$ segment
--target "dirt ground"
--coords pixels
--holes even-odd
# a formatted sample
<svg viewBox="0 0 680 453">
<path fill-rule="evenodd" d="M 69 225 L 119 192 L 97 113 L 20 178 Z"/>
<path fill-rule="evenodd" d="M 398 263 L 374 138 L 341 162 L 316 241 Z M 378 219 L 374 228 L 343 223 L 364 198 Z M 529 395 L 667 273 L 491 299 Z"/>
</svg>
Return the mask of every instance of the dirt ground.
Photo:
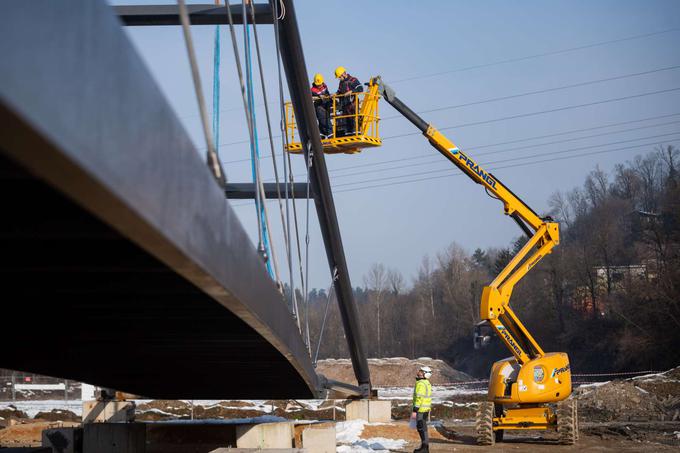
<svg viewBox="0 0 680 453">
<path fill-rule="evenodd" d="M 81 423 L 73 422 L 53 422 L 41 420 L 22 420 L 21 423 L 12 425 L 0 430 L 0 447 L 30 447 L 41 446 L 42 431 L 46 429 L 79 426 Z"/>
<path fill-rule="evenodd" d="M 374 386 L 400 386 L 409 385 L 414 381 L 416 373 L 420 366 L 430 366 L 433 370 L 431 381 L 434 385 L 456 382 L 474 380 L 474 378 L 453 368 L 448 364 L 441 360 L 429 358 L 410 359 L 398 357 L 379 359 L 368 359 L 371 380 Z M 317 362 L 317 372 L 333 380 L 356 384 L 356 380 L 350 359 L 325 359 Z"/>
<path fill-rule="evenodd" d="M 607 452 L 678 451 L 680 447 L 680 439 L 676 433 L 680 433 L 680 422 L 656 422 L 647 424 L 595 424 L 582 427 L 580 438 L 575 446 L 567 446 L 558 444 L 556 434 L 537 431 L 528 431 L 517 433 L 507 433 L 503 442 L 490 447 L 477 446 L 473 424 L 444 424 L 434 436 L 431 434 L 430 450 L 434 452 L 476 452 L 489 451 L 498 452 L 511 451 L 552 452 L 556 451 L 573 452 Z M 408 427 L 404 422 L 399 425 L 383 430 L 373 430 L 362 432 L 362 438 L 377 436 L 381 433 L 386 437 L 400 438 L 410 441 L 403 449 L 392 451 L 411 452 L 420 445 L 416 432 Z"/>
<path fill-rule="evenodd" d="M 612 451 L 680 451 L 680 366 L 667 372 L 586 385 L 575 389 L 573 397 L 578 400 L 581 436 L 577 446 L 558 445 L 555 433 L 535 431 L 506 432 L 504 442 L 493 447 L 493 451 Z M 151 421 L 181 419 L 232 419 L 254 417 L 265 415 L 282 417 L 291 420 L 331 420 L 344 421 L 346 400 L 306 401 L 289 400 L 271 401 L 225 401 L 192 405 L 189 401 L 154 400 L 139 402 L 136 413 L 137 421 Z M 437 427 L 431 429 L 431 451 L 486 451 L 490 448 L 477 446 L 474 431 L 474 419 L 479 401 L 484 399 L 484 395 L 453 387 L 441 387 L 438 391 L 443 392 L 433 404 L 432 418 L 437 421 Z M 42 430 L 53 427 L 77 425 L 78 416 L 70 411 L 61 409 L 37 413 L 33 418 L 10 404 L 0 407 L 0 447 L 39 445 Z M 361 434 L 362 439 L 402 439 L 408 442 L 399 452 L 410 452 L 419 445 L 417 431 L 408 428 L 407 421 L 411 406 L 407 389 L 391 388 L 393 423 L 367 424 Z M 398 358 L 374 361 L 372 372 L 385 386 L 402 379 L 401 375 L 389 377 L 393 372 L 410 376 L 421 360 L 410 361 L 408 365 Z M 429 361 L 428 365 L 439 369 L 440 375 L 448 379 L 464 377 L 440 361 Z M 303 427 L 295 429 L 297 445 Z M 347 360 L 347 370 L 351 372 L 351 366 Z M 333 368 L 344 370 L 344 365 Z"/>
</svg>

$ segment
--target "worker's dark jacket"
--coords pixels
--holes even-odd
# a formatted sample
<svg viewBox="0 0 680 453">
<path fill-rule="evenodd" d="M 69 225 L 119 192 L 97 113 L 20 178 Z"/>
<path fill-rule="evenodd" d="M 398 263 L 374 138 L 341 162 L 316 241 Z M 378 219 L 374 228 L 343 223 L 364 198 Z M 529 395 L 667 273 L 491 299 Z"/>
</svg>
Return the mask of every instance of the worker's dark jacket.
<svg viewBox="0 0 680 453">
<path fill-rule="evenodd" d="M 345 79 L 340 81 L 337 92 L 337 94 L 345 94 L 351 92 L 357 93 L 358 92 L 363 92 L 363 87 L 360 81 L 356 78 L 348 74 L 348 77 Z M 340 99 L 340 105 L 344 112 L 344 113 L 349 114 L 353 113 L 356 106 L 353 97 L 350 96 Z"/>
<path fill-rule="evenodd" d="M 312 85 L 311 90 L 315 107 L 317 106 L 321 106 L 325 108 L 330 108 L 332 102 L 330 98 L 330 93 L 326 84 L 322 83 L 320 86 Z M 328 96 L 324 99 L 319 98 L 322 96 Z"/>
</svg>

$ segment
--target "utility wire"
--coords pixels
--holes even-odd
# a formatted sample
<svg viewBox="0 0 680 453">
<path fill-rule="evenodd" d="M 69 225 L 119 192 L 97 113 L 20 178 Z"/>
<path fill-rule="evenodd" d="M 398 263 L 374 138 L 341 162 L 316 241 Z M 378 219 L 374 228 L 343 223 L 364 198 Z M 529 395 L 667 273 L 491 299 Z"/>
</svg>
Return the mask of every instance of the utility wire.
<svg viewBox="0 0 680 453">
<path fill-rule="evenodd" d="M 675 121 L 632 128 L 620 131 L 613 131 L 556 141 L 546 142 L 523 146 L 508 148 L 496 151 L 492 151 L 481 153 L 475 153 L 474 157 L 477 158 L 481 156 L 498 154 L 550 145 L 566 143 L 591 138 L 599 137 L 608 135 L 626 133 L 638 130 L 660 127 L 668 125 L 675 125 L 680 124 L 680 120 Z M 423 162 L 413 163 L 385 168 L 369 170 L 338 175 L 333 178 L 335 179 L 365 174 L 374 174 L 380 172 L 389 171 L 404 168 L 412 168 L 418 166 L 429 165 L 435 163 L 442 163 L 441 155 L 432 155 L 430 156 L 418 156 L 418 159 L 427 159 L 427 162 Z M 477 147 L 471 146 L 467 149 L 480 149 Z"/>
<path fill-rule="evenodd" d="M 578 155 L 560 157 L 540 160 L 490 168 L 486 170 L 494 170 L 513 168 L 564 160 L 576 158 L 627 150 L 648 146 L 653 146 L 658 144 L 658 142 L 652 142 L 643 144 L 601 151 L 577 154 Z M 460 176 L 464 174 L 459 172 L 443 175 L 426 177 L 411 180 L 352 188 L 340 190 L 333 193 L 342 193 L 398 185 L 423 181 L 427 181 L 449 177 Z M 680 139 L 673 139 L 663 141 L 669 143 L 680 141 Z M 369 182 L 373 181 L 364 181 L 364 183 Z"/>
<path fill-rule="evenodd" d="M 680 134 L 679 131 L 674 132 L 626 140 L 619 141 L 596 145 L 592 145 L 545 153 L 538 153 L 533 155 L 516 157 L 508 159 L 485 162 L 479 165 L 482 166 L 527 159 L 544 156 L 568 153 L 582 150 L 633 142 L 636 141 L 663 137 Z M 451 170 L 451 168 L 445 168 L 447 169 L 432 170 L 414 173 L 409 173 L 401 175 L 374 179 L 365 182 L 371 182 L 388 180 L 402 178 L 405 176 L 416 176 L 430 174 L 430 175 L 443 172 L 447 172 Z M 336 188 L 358 184 L 355 182 L 337 184 L 332 187 Z"/>
<path fill-rule="evenodd" d="M 508 116 L 492 119 L 473 122 L 438 128 L 438 130 L 446 130 L 472 126 L 487 124 L 521 118 L 535 116 L 598 105 L 643 97 L 676 91 L 680 90 L 680 86 L 670 89 L 660 90 L 644 93 L 607 99 L 586 103 L 567 106 Z M 399 134 L 390 136 L 382 137 L 382 141 L 398 138 L 419 135 L 423 134 L 419 132 L 412 132 L 410 133 Z M 239 144 L 248 143 L 248 141 L 236 141 L 219 145 L 221 146 L 231 146 Z M 245 161 L 248 159 L 239 159 L 237 160 L 227 161 L 224 163 L 236 163 Z"/>
<path fill-rule="evenodd" d="M 478 65 L 474 65 L 461 68 L 405 78 L 401 79 L 393 80 L 389 83 L 395 84 L 410 81 L 433 77 L 450 73 L 462 72 L 470 70 L 522 61 L 553 55 L 561 54 L 591 48 L 622 42 L 646 38 L 649 37 L 679 31 L 680 28 L 672 28 L 665 30 L 626 37 L 607 41 L 603 41 L 575 47 L 515 58 L 490 62 Z M 196 115 L 184 115 L 179 118 L 188 118 L 198 116 Z M 234 108 L 224 109 L 223 112 L 237 110 Z M 264 105 L 258 103 L 258 107 Z"/>
<path fill-rule="evenodd" d="M 666 30 L 636 35 L 610 40 L 604 41 L 568 48 L 512 58 L 454 69 L 404 78 L 392 81 L 393 84 L 433 77 L 448 74 L 462 72 L 494 66 L 539 58 L 549 56 L 562 54 L 611 44 L 641 39 L 668 33 L 679 31 L 680 28 L 671 28 Z"/>
<path fill-rule="evenodd" d="M 465 148 L 476 150 L 505 145 L 519 143 L 536 139 L 549 138 L 581 132 L 603 129 L 617 126 L 637 123 L 647 121 L 672 117 L 680 115 L 680 112 L 671 114 L 662 115 L 620 122 L 613 123 L 585 128 L 576 129 L 555 133 L 523 138 L 512 140 L 482 145 L 476 145 Z M 375 163 L 354 165 L 331 170 L 332 173 L 357 168 L 364 168 L 368 166 L 377 166 L 395 162 L 418 160 L 426 158 L 437 157 L 428 155 L 426 156 L 419 155 L 405 158 L 392 159 Z M 636 129 L 627 129 L 629 130 L 615 131 L 620 133 Z M 534 147 L 529 145 L 525 147 Z M 484 153 L 491 154 L 494 152 Z"/>
<path fill-rule="evenodd" d="M 487 171 L 533 165 L 543 163 L 601 154 L 658 145 L 660 141 L 655 141 L 647 143 L 599 151 L 588 152 L 569 156 L 560 157 L 531 161 L 526 161 L 526 159 L 576 151 L 577 150 L 588 149 L 617 143 L 617 142 L 549 153 L 541 153 L 530 156 L 516 158 L 499 161 L 488 162 L 480 164 L 482 166 L 505 162 L 523 161 L 517 164 L 508 165 L 486 168 Z M 463 175 L 463 173 L 452 167 L 449 174 L 431 176 L 433 172 L 428 172 L 413 174 L 406 174 L 395 177 L 383 178 L 375 180 L 367 180 L 351 183 L 347 183 L 333 186 L 333 189 L 346 186 L 370 183 L 407 177 L 411 176 L 428 175 L 420 178 L 381 184 L 356 187 L 334 191 L 334 193 L 341 193 L 365 190 L 375 188 L 385 187 L 438 179 Z M 664 143 L 671 143 L 680 141 L 680 138 L 663 140 Z M 237 207 L 248 205 L 246 204 L 231 205 Z M 673 134 L 680 134 L 679 131 Z"/>
<path fill-rule="evenodd" d="M 493 147 L 524 142 L 537 139 L 554 137 L 576 133 L 602 129 L 618 126 L 673 117 L 680 115 L 680 112 L 669 114 L 643 118 L 639 119 L 613 123 L 585 128 L 576 129 L 555 133 L 522 138 L 506 141 L 480 145 L 467 146 L 466 148 L 477 150 Z M 428 155 L 419 155 L 410 157 L 391 159 L 379 162 L 364 164 L 353 165 L 329 170 L 330 173 L 335 173 L 347 170 L 385 165 L 390 163 L 417 160 L 428 159 L 439 156 L 433 156 L 428 153 Z M 230 163 L 241 162 L 241 159 L 237 161 L 228 161 L 224 163 Z M 623 131 L 616 131 L 622 133 L 628 130 Z M 525 147 L 534 147 L 529 145 Z M 493 154 L 491 152 L 484 154 Z"/>
<path fill-rule="evenodd" d="M 675 65 L 646 71 L 616 76 L 556 87 L 503 96 L 460 104 L 445 106 L 429 109 L 419 111 L 418 113 L 429 113 L 455 109 L 476 105 L 513 99 L 540 94 L 542 94 L 564 90 L 612 81 L 619 80 L 666 71 L 678 69 L 680 65 Z M 381 122 L 393 119 L 404 118 L 402 115 L 395 115 L 381 118 Z"/>
<path fill-rule="evenodd" d="M 654 95 L 679 91 L 680 87 L 659 90 L 614 98 L 591 102 L 587 103 L 561 107 L 534 112 L 513 115 L 487 120 L 478 121 L 437 128 L 440 131 L 480 125 L 540 115 L 570 110 L 580 108 L 587 107 L 637 98 Z M 391 139 L 417 135 L 423 135 L 419 132 L 414 132 L 384 137 L 382 141 Z"/>
<path fill-rule="evenodd" d="M 380 172 L 444 162 L 438 153 L 428 153 L 428 155 L 420 155 L 412 157 L 396 159 L 372 164 L 358 165 L 332 170 L 331 173 L 336 173 L 344 170 L 361 168 L 362 171 L 342 174 L 334 176 L 335 181 L 336 179 L 364 174 L 372 174 Z M 602 136 L 625 133 L 633 131 L 669 125 L 674 125 L 680 123 L 680 120 L 655 124 L 615 131 L 572 138 L 522 146 L 487 152 L 474 154 L 475 159 L 481 156 L 490 155 L 503 154 L 509 152 L 544 146 L 564 143 Z M 389 163 L 408 161 L 414 160 L 428 160 L 425 162 L 409 163 L 409 164 L 364 171 L 365 167 L 372 167 Z M 467 149 L 477 150 L 499 145 L 499 144 L 500 143 L 475 146 L 474 145 L 463 147 Z M 505 142 L 500 144 L 521 142 L 542 137 L 539 136 Z M 563 135 L 570 132 L 547 135 L 550 136 Z M 664 115 L 660 117 L 676 116 L 680 114 Z M 630 122 L 614 123 L 613 125 L 620 124 L 629 124 Z M 596 128 L 611 127 L 612 125 L 608 126 L 598 126 Z M 588 128 L 580 130 L 590 130 L 594 128 Z M 639 140 L 644 138 L 631 139 L 633 140 Z M 634 122 L 645 121 L 643 120 L 638 120 Z"/>
</svg>

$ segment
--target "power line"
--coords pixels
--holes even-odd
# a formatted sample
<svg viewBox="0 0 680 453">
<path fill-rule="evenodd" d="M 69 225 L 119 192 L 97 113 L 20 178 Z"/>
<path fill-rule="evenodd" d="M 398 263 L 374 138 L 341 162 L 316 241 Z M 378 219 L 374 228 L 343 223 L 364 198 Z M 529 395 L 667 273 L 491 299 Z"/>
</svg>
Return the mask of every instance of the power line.
<svg viewBox="0 0 680 453">
<path fill-rule="evenodd" d="M 615 98 L 581 104 L 550 109 L 502 117 L 489 120 L 485 120 L 438 128 L 439 131 L 466 127 L 493 123 L 496 122 L 522 118 L 569 110 L 603 104 L 612 102 L 616 102 L 653 95 L 672 92 L 680 90 L 680 87 L 660 90 Z M 419 132 L 413 132 L 385 137 L 381 140 L 385 140 L 423 134 Z"/>
<path fill-rule="evenodd" d="M 482 145 L 475 145 L 465 146 L 466 149 L 478 150 L 498 146 L 517 143 L 544 138 L 547 138 L 588 131 L 601 129 L 659 119 L 674 117 L 680 115 L 680 112 L 671 114 L 661 115 L 634 120 L 613 123 L 585 128 L 575 129 L 552 134 L 548 134 Z M 501 150 L 475 154 L 475 158 L 480 156 L 498 154 L 520 149 L 527 149 L 542 146 L 563 143 L 613 134 L 624 133 L 654 127 L 661 127 L 666 125 L 677 124 L 678 120 L 663 123 L 644 126 L 622 130 L 571 138 L 564 140 L 550 142 L 546 142 Z M 442 162 L 440 154 L 429 154 L 388 160 L 375 163 L 354 165 L 330 170 L 329 173 L 335 173 L 347 170 L 385 165 L 391 163 L 418 160 L 429 160 L 433 162 L 411 164 L 407 167 L 417 166 L 437 162 Z M 399 166 L 376 170 L 374 171 L 387 171 L 406 167 L 407 166 Z M 353 176 L 364 172 L 336 175 L 335 179 L 347 176 Z"/>
<path fill-rule="evenodd" d="M 498 146 L 518 143 L 537 139 L 553 137 L 588 131 L 608 128 L 622 125 L 631 124 L 659 119 L 667 118 L 680 115 L 680 112 L 676 113 L 620 122 L 586 128 L 574 129 L 557 133 L 547 134 L 501 142 L 483 145 L 476 145 L 465 148 L 476 150 Z M 331 172 L 335 172 L 358 168 L 364 168 L 370 166 L 375 166 L 384 165 L 389 163 L 429 158 L 432 156 L 414 156 L 412 157 L 393 159 L 375 163 L 359 165 L 354 165 L 331 170 Z M 628 132 L 627 131 L 616 131 L 618 132 Z M 525 147 L 533 147 L 534 145 Z"/>
<path fill-rule="evenodd" d="M 582 153 L 577 155 L 554 158 L 503 166 L 489 168 L 489 170 L 508 169 L 508 168 L 521 167 L 532 165 L 576 158 L 624 150 L 638 148 L 645 146 L 652 146 L 658 144 L 657 142 L 653 142 L 644 144 L 626 147 L 600 151 L 589 153 Z M 391 186 L 443 178 L 459 176 L 463 176 L 463 173 L 455 173 L 451 174 L 429 177 L 410 180 L 397 182 L 374 185 L 335 191 L 333 193 L 341 193 L 383 187 Z M 672 139 L 665 141 L 669 143 L 680 141 L 680 139 Z"/>
<path fill-rule="evenodd" d="M 615 142 L 599 145 L 590 146 L 548 153 L 539 153 L 534 155 L 497 161 L 486 162 L 480 165 L 490 165 L 507 162 L 513 162 L 521 159 L 523 162 L 515 164 L 492 167 L 486 169 L 487 171 L 492 170 L 504 169 L 570 159 L 578 157 L 582 157 L 638 148 L 657 145 L 658 141 L 600 151 L 589 152 L 568 156 L 556 157 L 534 161 L 524 161 L 527 159 L 570 152 L 621 143 L 623 142 Z M 332 186 L 335 188 L 367 183 L 390 180 L 411 176 L 416 176 L 429 175 L 424 177 L 395 182 L 371 185 L 338 190 L 334 190 L 334 193 L 340 193 L 405 184 L 464 175 L 452 167 L 451 169 L 441 170 L 434 172 L 424 172 L 412 174 L 408 174 L 391 177 L 340 184 Z M 680 131 L 674 133 L 664 134 L 657 136 L 640 138 L 638 140 L 669 135 L 680 134 Z M 670 143 L 680 141 L 680 137 L 675 139 L 665 140 L 665 142 Z M 232 207 L 237 207 L 249 205 L 251 203 L 245 203 L 241 204 L 232 204 Z M 448 174 L 432 176 L 433 173 L 440 173 L 444 171 Z"/>
<path fill-rule="evenodd" d="M 611 40 L 598 42 L 570 48 L 547 52 L 509 59 L 469 66 L 452 70 L 444 71 L 417 76 L 410 77 L 391 81 L 392 84 L 402 83 L 408 81 L 433 77 L 450 73 L 461 72 L 514 62 L 525 61 L 531 59 L 561 54 L 591 48 L 622 42 L 640 39 L 673 32 L 680 30 L 680 28 L 672 28 L 665 30 L 637 35 Z M 196 117 L 200 115 L 193 114 L 191 115 L 184 115 L 179 117 L 180 119 Z M 221 110 L 221 112 L 234 111 L 239 108 L 229 108 Z M 258 104 L 257 107 L 261 107 L 265 104 Z"/>
<path fill-rule="evenodd" d="M 601 83 L 624 79 L 666 71 L 678 69 L 680 65 L 677 65 L 646 71 L 616 76 L 584 82 L 556 87 L 532 91 L 511 95 L 504 96 L 454 105 L 446 106 L 419 111 L 418 113 L 429 113 L 460 108 L 487 103 L 524 97 L 580 87 Z M 404 117 L 400 115 L 392 116 L 381 118 L 382 121 Z"/>
<path fill-rule="evenodd" d="M 679 124 L 680 121 L 674 121 L 644 126 L 623 130 L 613 131 L 562 140 L 560 140 L 510 148 L 501 150 L 475 154 L 474 157 L 504 153 L 543 146 L 558 144 L 615 134 L 626 133 L 638 130 L 664 126 L 668 125 Z M 353 176 L 361 174 L 388 171 L 403 168 L 411 168 L 415 166 L 419 166 L 431 164 L 435 162 L 441 162 L 441 155 L 431 155 L 429 156 L 418 156 L 414 158 L 408 158 L 403 160 L 422 159 L 427 159 L 428 162 L 413 163 L 409 164 L 362 172 L 357 172 L 335 176 L 336 179 L 342 177 Z M 469 146 L 469 149 L 478 149 L 482 147 Z"/>
<path fill-rule="evenodd" d="M 464 67 L 456 69 L 421 75 L 396 80 L 391 83 L 398 83 L 425 78 L 433 77 L 446 74 L 461 72 L 493 66 L 511 63 L 549 56 L 567 53 L 611 44 L 646 38 L 649 37 L 674 32 L 680 30 L 680 28 L 673 28 L 664 30 L 626 37 L 583 45 L 559 50 L 540 53 L 519 57 Z"/>
<path fill-rule="evenodd" d="M 680 90 L 680 87 L 667 89 L 614 98 L 586 103 L 543 110 L 507 116 L 498 118 L 467 123 L 438 128 L 439 131 L 493 123 L 497 122 L 534 116 L 592 106 L 649 96 L 659 94 L 672 92 Z M 399 134 L 390 136 L 382 137 L 382 141 L 410 136 L 423 135 L 419 132 Z M 220 147 L 225 146 L 230 146 L 249 142 L 247 141 L 238 141 L 229 143 L 221 144 Z M 246 161 L 249 159 L 239 159 L 225 162 L 225 164 L 230 163 L 237 163 Z"/>
<path fill-rule="evenodd" d="M 591 145 L 563 150 L 544 153 L 538 153 L 533 155 L 517 157 L 508 159 L 485 162 L 479 165 L 483 166 L 514 161 L 521 160 L 550 155 L 554 155 L 567 153 L 606 146 L 633 142 L 634 141 L 650 139 L 680 134 L 680 131 L 650 136 L 595 145 Z M 407 176 L 415 176 L 440 173 L 446 171 L 450 171 L 450 168 L 413 173 L 409 173 L 402 175 L 379 178 L 371 181 L 363 181 L 366 182 L 381 181 L 395 179 Z M 360 184 L 363 182 L 354 182 L 350 183 L 344 183 L 335 185 L 332 187 L 342 187 L 350 185 Z M 346 175 L 350 177 L 354 175 Z"/>
</svg>

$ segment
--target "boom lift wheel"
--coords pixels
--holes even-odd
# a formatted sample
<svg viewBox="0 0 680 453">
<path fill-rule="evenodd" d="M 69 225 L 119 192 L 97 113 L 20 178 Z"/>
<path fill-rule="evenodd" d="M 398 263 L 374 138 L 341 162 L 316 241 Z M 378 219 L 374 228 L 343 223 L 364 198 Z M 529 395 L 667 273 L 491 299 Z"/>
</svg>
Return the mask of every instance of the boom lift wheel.
<svg viewBox="0 0 680 453">
<path fill-rule="evenodd" d="M 493 429 L 494 407 L 494 403 L 492 402 L 485 401 L 479 403 L 476 419 L 476 423 L 477 443 L 480 445 L 485 445 L 487 446 L 494 445 L 495 441 L 495 437 Z"/>
<path fill-rule="evenodd" d="M 496 418 L 498 418 L 502 417 L 504 413 L 502 404 L 495 403 L 494 406 L 494 413 Z M 503 441 L 504 433 L 504 429 L 494 430 L 494 435 L 495 441 L 496 443 L 501 442 Z"/>
<path fill-rule="evenodd" d="M 577 439 L 577 422 L 575 421 L 576 407 L 576 401 L 572 397 L 557 403 L 557 430 L 559 438 L 559 442 L 564 445 L 574 445 Z"/>
</svg>

